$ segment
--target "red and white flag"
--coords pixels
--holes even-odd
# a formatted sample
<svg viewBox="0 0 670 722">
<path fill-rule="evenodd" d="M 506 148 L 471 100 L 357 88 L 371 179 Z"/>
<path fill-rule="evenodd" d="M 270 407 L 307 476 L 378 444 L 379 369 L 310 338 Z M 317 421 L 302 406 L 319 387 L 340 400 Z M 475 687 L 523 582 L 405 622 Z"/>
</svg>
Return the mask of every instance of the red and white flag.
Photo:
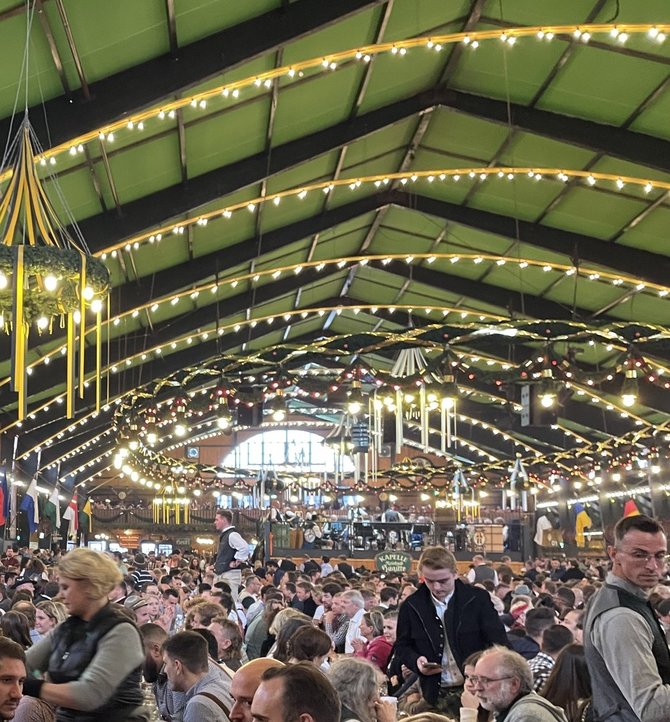
<svg viewBox="0 0 670 722">
<path fill-rule="evenodd" d="M 69 505 L 63 514 L 63 519 L 67 519 L 69 523 L 68 530 L 68 538 L 76 537 L 78 529 L 78 514 L 77 495 L 75 491 Z"/>
</svg>

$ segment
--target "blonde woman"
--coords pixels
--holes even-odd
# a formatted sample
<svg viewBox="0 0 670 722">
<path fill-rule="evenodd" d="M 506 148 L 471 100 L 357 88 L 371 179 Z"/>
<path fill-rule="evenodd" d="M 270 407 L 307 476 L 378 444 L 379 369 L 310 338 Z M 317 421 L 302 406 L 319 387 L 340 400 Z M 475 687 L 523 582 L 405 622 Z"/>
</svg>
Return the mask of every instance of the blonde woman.
<svg viewBox="0 0 670 722">
<path fill-rule="evenodd" d="M 67 619 L 67 611 L 65 607 L 62 603 L 53 601 L 45 601 L 37 603 L 36 607 L 35 630 L 43 637 L 56 626 Z"/>
<path fill-rule="evenodd" d="M 63 557 L 58 566 L 59 593 L 70 616 L 27 652 L 28 669 L 47 675 L 41 679 L 30 674 L 24 684 L 23 694 L 39 698 L 57 707 L 57 722 L 92 722 L 96 720 L 119 722 L 147 718 L 141 708 L 143 697 L 140 687 L 141 665 L 144 660 L 143 646 L 139 632 L 133 621 L 108 600 L 108 594 L 122 581 L 122 575 L 115 563 L 106 555 L 84 548 L 77 548 Z"/>
</svg>

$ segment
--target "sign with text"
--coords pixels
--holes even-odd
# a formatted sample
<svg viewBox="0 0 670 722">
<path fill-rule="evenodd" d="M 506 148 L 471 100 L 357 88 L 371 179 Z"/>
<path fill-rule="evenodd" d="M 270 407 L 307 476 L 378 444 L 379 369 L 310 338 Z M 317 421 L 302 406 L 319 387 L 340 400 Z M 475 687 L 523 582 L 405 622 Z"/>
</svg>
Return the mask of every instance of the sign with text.
<svg viewBox="0 0 670 722">
<path fill-rule="evenodd" d="M 405 552 L 388 550 L 381 552 L 375 556 L 375 561 L 376 569 L 384 573 L 406 573 L 410 571 L 411 567 L 412 559 L 411 555 Z"/>
</svg>

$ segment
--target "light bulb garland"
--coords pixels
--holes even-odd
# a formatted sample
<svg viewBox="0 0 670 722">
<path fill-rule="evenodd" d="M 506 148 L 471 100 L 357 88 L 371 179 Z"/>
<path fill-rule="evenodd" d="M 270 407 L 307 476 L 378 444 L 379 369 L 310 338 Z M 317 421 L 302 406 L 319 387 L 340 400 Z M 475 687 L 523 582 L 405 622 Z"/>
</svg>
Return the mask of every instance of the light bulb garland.
<svg viewBox="0 0 670 722">
<path fill-rule="evenodd" d="M 521 376 L 516 377 L 514 368 L 502 359 L 493 359 L 483 354 L 476 354 L 467 350 L 465 354 L 457 350 L 456 352 L 463 369 L 467 374 L 466 382 L 476 377 L 483 379 L 513 377 L 520 381 L 534 374 L 527 373 L 533 369 L 524 363 Z M 578 367 L 570 367 L 574 370 L 565 370 L 566 380 L 569 375 L 573 378 L 565 383 L 567 388 L 575 387 L 577 396 L 586 396 L 597 403 L 602 403 L 605 410 L 618 412 L 632 418 L 643 428 L 648 428 L 648 423 L 644 418 L 614 404 L 595 388 L 577 384 L 574 379 L 581 373 Z M 530 333 L 528 329 L 539 327 L 546 331 L 553 321 L 535 322 L 523 321 L 505 324 L 495 328 L 488 329 L 488 333 L 499 333 L 506 338 L 511 338 L 508 331 L 515 330 L 514 338 L 533 340 L 533 338 L 542 339 L 542 335 Z M 414 329 L 393 335 L 393 342 L 408 343 L 414 338 L 419 340 L 423 332 L 427 335 L 440 326 L 433 326 L 423 331 Z M 262 362 L 267 364 L 267 359 L 263 360 L 263 352 L 259 352 L 240 359 L 228 357 L 232 369 L 237 365 Z M 602 336 L 607 342 L 609 348 L 617 337 L 609 326 L 604 325 L 600 328 L 592 327 L 590 333 Z M 484 360 L 487 366 L 496 362 L 499 368 L 493 373 L 477 368 L 475 374 L 470 366 L 473 361 L 478 362 Z M 448 326 L 453 333 L 459 325 L 466 339 L 470 337 L 470 333 L 473 329 L 484 330 L 476 325 L 460 323 Z M 654 376 L 641 376 L 641 381 L 648 383 L 658 383 L 663 377 L 662 369 L 656 367 Z M 327 343 L 299 348 L 298 354 L 307 350 L 325 352 Z M 575 339 L 583 338 L 583 332 L 588 327 L 583 324 L 573 323 Z M 92 412 L 67 429 L 75 429 L 77 424 L 84 424 L 88 420 L 97 416 L 97 412 Z M 49 445 L 52 441 L 63 438 L 63 431 L 58 431 L 41 445 Z M 583 438 L 574 432 L 563 428 L 564 433 L 578 440 Z M 614 324 L 621 333 L 626 333 L 626 324 Z M 570 342 L 570 334 L 561 334 L 560 339 L 565 342 Z M 389 341 L 387 334 L 377 334 L 380 340 Z M 635 362 L 637 364 L 648 363 L 640 356 Z M 654 339 L 654 328 L 649 328 L 649 338 Z M 331 355 L 341 354 L 340 349 L 330 350 Z M 513 407 L 518 413 L 520 406 L 513 403 Z M 341 340 L 346 346 L 346 339 L 351 336 L 344 336 Z M 480 389 L 472 389 L 472 393 L 482 393 Z M 636 324 L 636 332 L 640 333 L 640 326 Z M 456 349 L 459 342 L 457 335 L 455 339 Z M 29 415 L 32 420 L 37 410 Z M 51 404 L 45 404 L 44 408 L 49 409 Z M 620 372 L 621 367 L 615 368 L 615 372 Z M 59 397 L 56 401 L 62 402 L 63 398 Z M 644 339 L 640 338 L 637 343 L 642 343 Z M 667 389 L 667 382 L 663 381 L 664 385 Z M 34 447 L 25 454 L 34 451 Z M 566 326 L 561 322 L 561 329 Z M 374 345 L 369 350 L 374 351 Z M 611 370 L 608 376 L 612 377 Z M 656 427 L 663 428 L 662 424 Z M 505 403 L 501 398 L 500 403 Z M 117 398 L 116 403 L 121 401 Z"/>
<path fill-rule="evenodd" d="M 587 170 L 537 166 L 527 167 L 501 166 L 486 166 L 403 171 L 392 173 L 327 180 L 307 184 L 222 206 L 205 213 L 166 224 L 127 238 L 95 253 L 100 259 L 114 258 L 122 250 L 128 252 L 139 249 L 145 243 L 154 244 L 170 237 L 183 235 L 186 228 L 194 226 L 206 226 L 209 222 L 231 219 L 235 213 L 244 211 L 255 213 L 261 205 L 270 203 L 276 207 L 285 199 L 303 200 L 311 193 L 329 194 L 340 187 L 355 191 L 371 186 L 383 190 L 395 182 L 401 187 L 421 181 L 427 184 L 439 183 L 482 182 L 486 181 L 507 182 L 517 179 L 566 183 L 571 180 L 581 180 L 587 188 L 604 187 L 620 193 L 626 187 L 639 189 L 644 197 L 653 191 L 666 192 L 670 190 L 670 182 L 640 177 Z M 619 285 L 619 277 L 615 274 L 604 272 L 614 285 Z M 579 270 L 575 267 L 565 267 L 569 275 Z M 594 280 L 602 271 L 593 270 Z M 656 284 L 659 291 L 664 291 L 667 287 Z M 479 254 L 479 263 L 487 256 Z M 530 259 L 526 262 L 542 265 Z M 554 264 L 548 264 L 550 271 Z"/>
<path fill-rule="evenodd" d="M 157 128 L 168 122 L 177 120 L 177 111 L 189 108 L 202 112 L 213 107 L 214 101 L 228 105 L 238 102 L 245 90 L 271 92 L 277 80 L 288 84 L 310 72 L 331 73 L 351 61 L 367 64 L 374 56 L 387 54 L 400 59 L 411 57 L 410 50 L 421 49 L 430 52 L 440 52 L 450 45 L 462 44 L 472 51 L 485 42 L 501 42 L 507 47 L 518 46 L 521 39 L 530 38 L 543 43 L 558 39 L 575 39 L 587 44 L 594 36 L 602 36 L 610 42 L 613 48 L 623 45 L 632 35 L 646 35 L 650 43 L 661 45 L 670 33 L 670 23 L 615 23 L 595 24 L 580 24 L 530 26 L 423 36 L 358 47 L 315 57 L 279 67 L 238 80 L 222 84 L 201 92 L 187 95 L 135 113 L 70 139 L 41 153 L 36 160 L 43 166 L 56 166 L 58 156 L 67 154 L 72 157 L 83 154 L 87 143 L 113 144 L 121 134 L 143 132 L 151 122 Z M 10 177 L 6 174 L 0 177 L 0 183 Z"/>
</svg>

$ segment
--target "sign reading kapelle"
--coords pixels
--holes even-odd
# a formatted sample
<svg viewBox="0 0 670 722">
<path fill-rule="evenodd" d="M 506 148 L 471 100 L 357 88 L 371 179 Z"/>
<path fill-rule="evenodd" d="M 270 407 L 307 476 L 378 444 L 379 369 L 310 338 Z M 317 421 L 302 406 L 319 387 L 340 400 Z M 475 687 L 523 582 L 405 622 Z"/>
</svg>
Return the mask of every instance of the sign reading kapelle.
<svg viewBox="0 0 670 722">
<path fill-rule="evenodd" d="M 400 551 L 389 551 L 381 552 L 375 556 L 375 561 L 376 569 L 384 573 L 398 573 L 409 572 L 411 568 L 412 558 L 408 553 Z"/>
</svg>

